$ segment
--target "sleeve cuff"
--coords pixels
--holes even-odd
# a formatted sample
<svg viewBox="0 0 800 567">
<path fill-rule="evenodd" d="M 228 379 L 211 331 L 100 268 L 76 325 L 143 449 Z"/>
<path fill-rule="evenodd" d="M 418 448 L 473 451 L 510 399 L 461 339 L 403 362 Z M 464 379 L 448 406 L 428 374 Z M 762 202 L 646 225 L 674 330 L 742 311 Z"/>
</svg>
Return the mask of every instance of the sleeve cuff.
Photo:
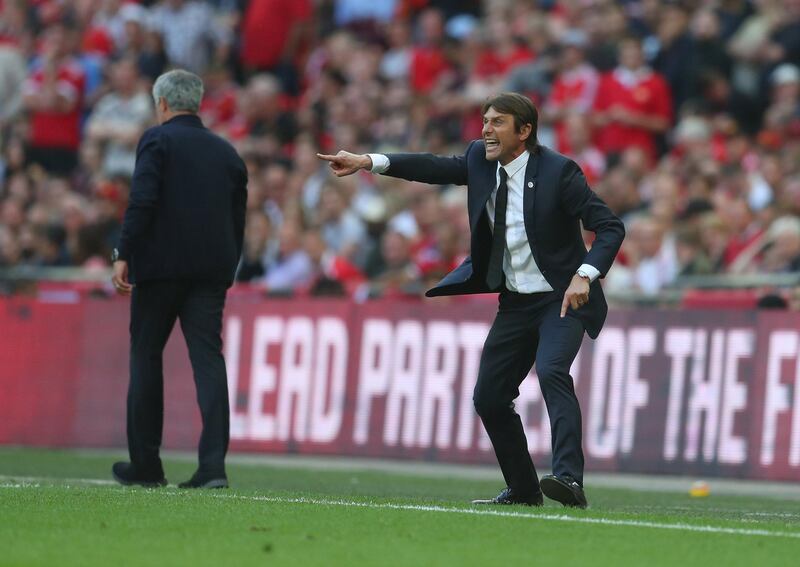
<svg viewBox="0 0 800 567">
<path fill-rule="evenodd" d="M 589 264 L 583 263 L 578 269 L 578 271 L 582 271 L 590 277 L 591 282 L 593 282 L 601 275 L 598 269 L 593 266 Z"/>
<path fill-rule="evenodd" d="M 372 167 L 370 171 L 373 173 L 380 174 L 385 172 L 389 168 L 390 164 L 389 158 L 383 154 L 367 154 L 370 158 L 372 162 Z"/>
</svg>

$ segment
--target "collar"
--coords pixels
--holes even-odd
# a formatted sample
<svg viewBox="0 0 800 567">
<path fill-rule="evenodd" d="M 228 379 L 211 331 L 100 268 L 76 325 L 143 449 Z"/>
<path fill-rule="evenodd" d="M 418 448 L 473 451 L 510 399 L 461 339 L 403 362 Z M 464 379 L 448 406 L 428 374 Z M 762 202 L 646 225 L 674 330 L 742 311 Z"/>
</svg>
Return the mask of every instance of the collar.
<svg viewBox="0 0 800 567">
<path fill-rule="evenodd" d="M 170 124 L 174 123 L 188 126 L 203 127 L 204 126 L 199 116 L 195 114 L 179 114 L 164 122 L 162 125 Z"/>
<path fill-rule="evenodd" d="M 633 70 L 620 66 L 613 71 L 614 76 L 619 83 L 626 87 L 630 88 L 647 79 L 651 76 L 652 70 L 648 67 L 644 66 L 634 70 Z"/>
<path fill-rule="evenodd" d="M 529 151 L 526 150 L 511 162 L 504 166 L 500 166 L 498 162 L 498 167 L 504 168 L 509 178 L 511 178 L 527 165 L 530 155 Z"/>
</svg>

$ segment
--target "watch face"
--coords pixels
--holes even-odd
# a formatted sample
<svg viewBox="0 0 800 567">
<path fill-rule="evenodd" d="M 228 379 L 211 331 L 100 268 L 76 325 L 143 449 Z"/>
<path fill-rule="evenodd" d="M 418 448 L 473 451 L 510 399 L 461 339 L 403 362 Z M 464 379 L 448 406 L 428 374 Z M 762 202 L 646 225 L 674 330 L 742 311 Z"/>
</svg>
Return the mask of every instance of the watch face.
<svg viewBox="0 0 800 567">
<path fill-rule="evenodd" d="M 119 257 L 119 253 L 118 249 L 114 248 L 111 255 L 111 259 L 112 263 L 118 261 Z"/>
</svg>

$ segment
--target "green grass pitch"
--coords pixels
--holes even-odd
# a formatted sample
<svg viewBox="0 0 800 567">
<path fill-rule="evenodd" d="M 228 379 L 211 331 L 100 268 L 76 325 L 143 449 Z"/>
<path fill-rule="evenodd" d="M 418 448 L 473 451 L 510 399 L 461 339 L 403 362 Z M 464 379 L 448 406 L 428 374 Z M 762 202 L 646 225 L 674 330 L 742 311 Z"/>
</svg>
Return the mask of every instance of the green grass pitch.
<svg viewBox="0 0 800 567">
<path fill-rule="evenodd" d="M 591 474 L 587 478 L 588 510 L 568 510 L 551 501 L 539 510 L 524 507 L 478 508 L 469 505 L 469 499 L 497 494 L 503 483 L 464 475 L 367 469 L 354 462 L 352 468 L 278 464 L 232 460 L 228 470 L 233 489 L 212 491 L 180 491 L 172 486 L 162 489 L 123 488 L 110 483 L 109 467 L 120 453 L 94 453 L 0 448 L 0 566 L 215 565 L 255 565 L 326 566 L 330 565 L 487 566 L 500 565 L 609 566 L 800 566 L 800 501 L 772 493 L 764 496 L 715 494 L 703 499 L 690 499 L 686 491 L 628 490 L 592 485 Z M 194 464 L 186 458 L 166 459 L 167 476 L 173 484 L 190 476 Z"/>
</svg>

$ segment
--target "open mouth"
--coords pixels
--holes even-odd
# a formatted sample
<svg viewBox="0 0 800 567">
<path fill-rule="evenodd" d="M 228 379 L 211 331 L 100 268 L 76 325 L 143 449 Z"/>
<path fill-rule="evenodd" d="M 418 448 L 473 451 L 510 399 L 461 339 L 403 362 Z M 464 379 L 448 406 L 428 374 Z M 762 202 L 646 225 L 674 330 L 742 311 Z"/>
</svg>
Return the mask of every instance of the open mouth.
<svg viewBox="0 0 800 567">
<path fill-rule="evenodd" d="M 496 140 L 489 139 L 485 139 L 485 144 L 486 150 L 493 150 L 499 148 L 499 142 Z"/>
</svg>

